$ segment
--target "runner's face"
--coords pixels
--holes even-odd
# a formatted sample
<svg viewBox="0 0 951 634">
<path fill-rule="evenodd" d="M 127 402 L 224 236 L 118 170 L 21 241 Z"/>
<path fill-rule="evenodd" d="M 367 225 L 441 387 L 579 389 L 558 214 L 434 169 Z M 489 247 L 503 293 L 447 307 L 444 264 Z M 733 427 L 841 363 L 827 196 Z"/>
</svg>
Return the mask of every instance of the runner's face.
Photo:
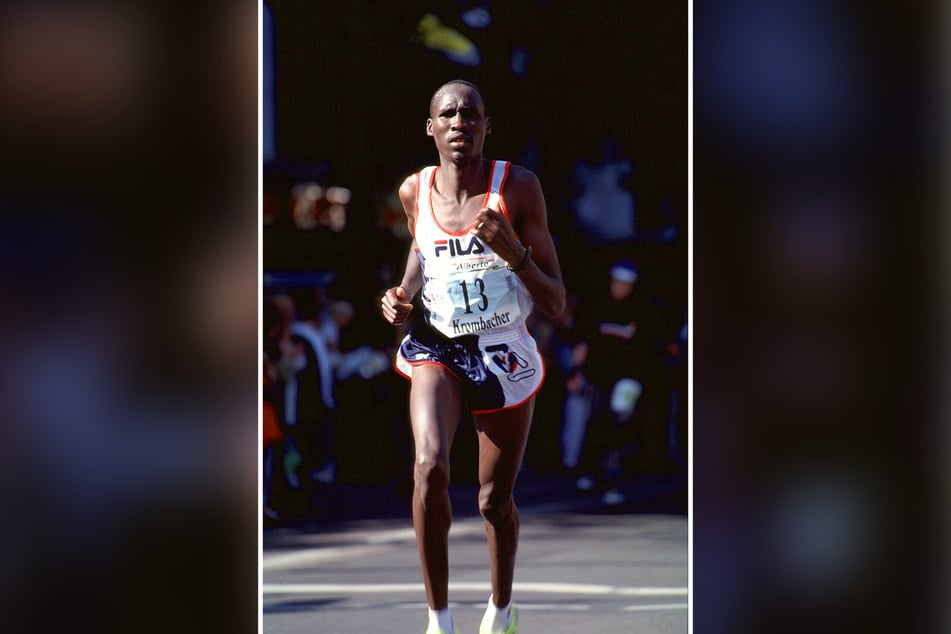
<svg viewBox="0 0 951 634">
<path fill-rule="evenodd" d="M 453 160 L 481 156 L 486 134 L 490 133 L 490 123 L 484 112 L 484 106 L 478 92 L 465 85 L 458 84 L 446 87 L 436 97 L 431 115 L 427 122 L 427 134 L 433 137 L 439 153 Z"/>
</svg>

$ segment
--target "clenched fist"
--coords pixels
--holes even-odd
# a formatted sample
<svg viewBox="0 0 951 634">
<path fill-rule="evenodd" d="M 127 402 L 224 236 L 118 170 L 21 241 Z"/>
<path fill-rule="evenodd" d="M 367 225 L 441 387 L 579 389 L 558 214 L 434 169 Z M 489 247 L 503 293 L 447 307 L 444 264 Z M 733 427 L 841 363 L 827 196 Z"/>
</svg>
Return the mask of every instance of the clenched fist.
<svg viewBox="0 0 951 634">
<path fill-rule="evenodd" d="M 387 321 L 394 325 L 402 325 L 413 308 L 412 302 L 412 298 L 401 286 L 388 289 L 381 300 L 382 314 Z"/>
</svg>

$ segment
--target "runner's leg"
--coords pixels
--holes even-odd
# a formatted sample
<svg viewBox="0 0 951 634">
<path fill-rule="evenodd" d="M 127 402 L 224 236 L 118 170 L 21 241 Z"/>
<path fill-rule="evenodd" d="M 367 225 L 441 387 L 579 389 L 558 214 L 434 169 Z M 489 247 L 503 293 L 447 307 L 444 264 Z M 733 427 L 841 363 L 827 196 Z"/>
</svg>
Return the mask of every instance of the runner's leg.
<svg viewBox="0 0 951 634">
<path fill-rule="evenodd" d="M 445 368 L 436 364 L 426 364 L 414 367 L 410 396 L 410 413 L 415 445 L 413 516 L 429 608 L 440 610 L 448 606 L 448 535 L 451 522 L 451 511 L 448 490 L 450 470 L 449 459 L 452 442 L 459 423 L 461 410 L 461 391 L 459 381 Z"/>
<path fill-rule="evenodd" d="M 519 531 L 519 516 L 513 497 L 514 486 L 522 461 L 529 433 L 534 406 L 534 398 L 517 408 L 476 416 L 479 444 L 479 509 L 485 520 L 490 559 L 493 602 L 497 607 L 504 607 L 510 603 Z"/>
</svg>

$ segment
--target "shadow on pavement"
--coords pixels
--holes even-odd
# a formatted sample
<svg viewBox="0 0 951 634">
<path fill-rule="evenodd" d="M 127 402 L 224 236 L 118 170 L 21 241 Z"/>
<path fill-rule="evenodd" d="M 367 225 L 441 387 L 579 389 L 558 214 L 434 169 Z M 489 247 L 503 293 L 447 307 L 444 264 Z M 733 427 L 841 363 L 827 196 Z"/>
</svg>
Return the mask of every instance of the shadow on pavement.
<svg viewBox="0 0 951 634">
<path fill-rule="evenodd" d="M 587 491 L 578 489 L 576 478 L 562 474 L 553 475 L 526 469 L 520 474 L 515 496 L 522 514 L 567 513 L 606 514 L 656 514 L 687 515 L 688 487 L 686 474 L 647 474 L 630 476 L 610 487 L 596 483 Z M 411 524 L 411 485 L 406 482 L 378 484 L 351 484 L 339 482 L 330 484 L 311 483 L 297 490 L 287 491 L 274 501 L 279 518 L 265 518 L 264 529 L 286 526 L 297 526 L 305 529 L 358 520 L 404 518 Z M 458 518 L 473 517 L 478 514 L 476 502 L 478 485 L 472 481 L 450 484 L 450 494 L 454 516 Z"/>
</svg>

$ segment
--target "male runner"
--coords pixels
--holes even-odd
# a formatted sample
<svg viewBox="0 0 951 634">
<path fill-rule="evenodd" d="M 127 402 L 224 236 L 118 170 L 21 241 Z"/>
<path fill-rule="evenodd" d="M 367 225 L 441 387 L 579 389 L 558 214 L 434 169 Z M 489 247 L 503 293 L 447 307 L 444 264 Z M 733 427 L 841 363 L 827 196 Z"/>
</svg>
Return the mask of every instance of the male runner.
<svg viewBox="0 0 951 634">
<path fill-rule="evenodd" d="M 542 359 L 524 323 L 534 306 L 551 318 L 563 312 L 565 291 L 554 245 L 548 229 L 546 205 L 538 177 L 523 167 L 483 158 L 483 144 L 492 127 L 479 89 L 466 81 L 454 80 L 441 86 L 432 97 L 425 132 L 433 138 L 440 162 L 406 178 L 399 191 L 413 241 L 401 285 L 387 290 L 381 301 L 383 317 L 396 326 L 404 323 L 413 307 L 413 297 L 420 292 L 425 318 L 404 338 L 396 359 L 397 369 L 411 380 L 410 414 L 415 444 L 413 516 L 429 608 L 428 634 L 451 634 L 455 632 L 448 606 L 448 534 L 452 518 L 448 493 L 450 448 L 464 409 L 473 413 L 478 439 L 479 510 L 485 520 L 490 559 L 492 592 L 480 628 L 480 634 L 515 634 L 518 615 L 511 598 L 520 523 L 513 492 L 529 433 L 535 398 L 544 378 Z"/>
</svg>

